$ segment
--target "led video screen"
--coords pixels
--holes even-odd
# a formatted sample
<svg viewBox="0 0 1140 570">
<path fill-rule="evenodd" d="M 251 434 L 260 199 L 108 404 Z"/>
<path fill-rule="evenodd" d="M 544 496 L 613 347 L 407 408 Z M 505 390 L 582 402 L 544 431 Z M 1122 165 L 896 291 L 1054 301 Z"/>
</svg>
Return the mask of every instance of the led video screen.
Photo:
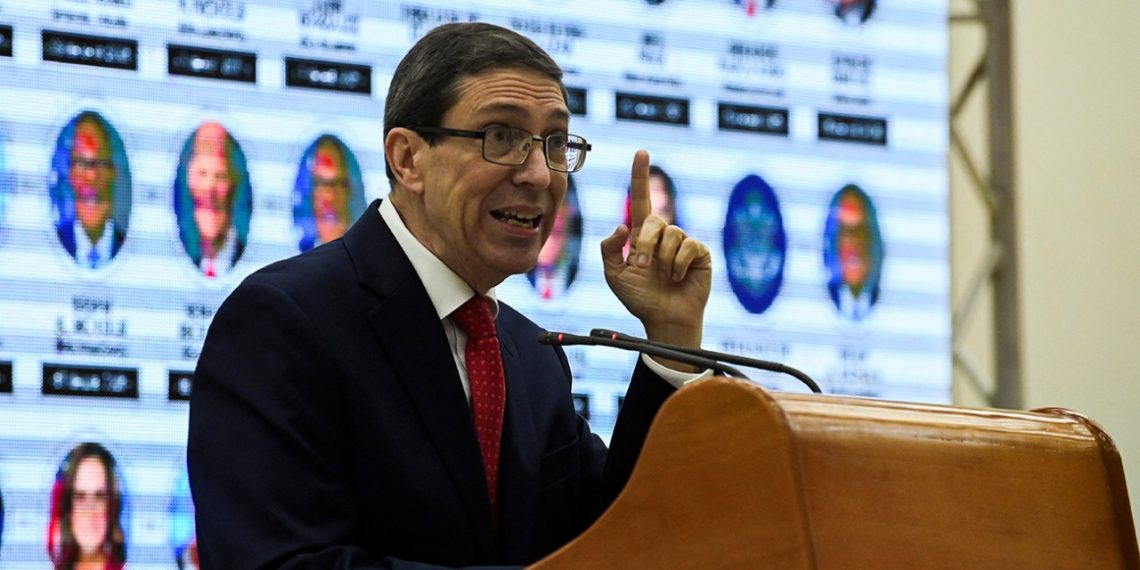
<svg viewBox="0 0 1140 570">
<path fill-rule="evenodd" d="M 949 304 L 947 6 L 945 0 L 578 0 L 396 1 L 374 0 L 0 0 L 0 568 L 66 568 L 94 548 L 112 569 L 194 567 L 193 508 L 184 471 L 186 425 L 196 359 L 215 310 L 241 279 L 264 265 L 334 240 L 388 190 L 382 144 L 384 98 L 395 66 L 417 38 L 442 22 L 487 21 L 524 33 L 550 52 L 565 70 L 572 130 L 593 145 L 584 169 L 573 176 L 553 234 L 532 271 L 500 284 L 497 296 L 548 329 L 586 335 L 595 326 L 641 336 L 643 332 L 604 285 L 598 242 L 628 220 L 629 169 L 637 148 L 651 151 L 653 208 L 711 247 L 715 267 L 703 341 L 708 349 L 787 363 L 814 377 L 826 393 L 948 403 L 951 372 Z M 611 349 L 570 347 L 576 406 L 601 436 L 608 437 L 636 355 Z M 753 380 L 775 389 L 805 391 L 791 378 L 744 368 Z"/>
</svg>

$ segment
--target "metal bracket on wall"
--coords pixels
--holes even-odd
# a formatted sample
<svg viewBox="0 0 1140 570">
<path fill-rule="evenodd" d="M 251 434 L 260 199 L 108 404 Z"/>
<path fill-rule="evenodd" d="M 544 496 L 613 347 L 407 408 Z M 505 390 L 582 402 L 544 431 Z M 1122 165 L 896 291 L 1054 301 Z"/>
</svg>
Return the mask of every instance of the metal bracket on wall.
<svg viewBox="0 0 1140 570">
<path fill-rule="evenodd" d="M 954 369 L 990 406 L 1015 409 L 1022 407 L 1020 322 L 1013 153 L 1013 117 L 1010 0 L 974 0 L 960 3 L 973 9 L 963 13 L 951 13 L 949 20 L 952 32 L 958 26 L 980 26 L 984 29 L 985 49 L 973 64 L 965 80 L 952 99 L 950 111 L 950 162 L 965 172 L 968 184 L 989 216 L 989 245 L 982 255 L 964 291 L 953 301 L 952 342 Z M 976 320 L 992 327 L 993 341 L 992 370 L 988 364 L 981 367 L 967 349 L 965 338 Z M 959 126 L 966 103 L 977 97 L 986 97 L 985 141 L 970 140 L 968 133 Z M 989 294 L 994 310 L 987 320 L 978 307 L 978 299 Z M 965 230 L 952 222 L 952 234 Z M 972 149 L 988 146 L 982 154 Z M 979 153 L 985 161 L 979 162 Z"/>
</svg>

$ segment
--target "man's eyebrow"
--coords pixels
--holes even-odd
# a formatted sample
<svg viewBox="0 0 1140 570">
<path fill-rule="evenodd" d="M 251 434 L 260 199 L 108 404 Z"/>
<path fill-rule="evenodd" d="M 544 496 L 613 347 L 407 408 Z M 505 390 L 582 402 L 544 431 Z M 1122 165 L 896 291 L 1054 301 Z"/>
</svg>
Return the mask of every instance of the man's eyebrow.
<svg viewBox="0 0 1140 570">
<path fill-rule="evenodd" d="M 523 117 L 529 114 L 525 108 L 517 104 L 505 102 L 496 102 L 478 108 L 474 110 L 474 114 L 484 115 L 499 114 L 505 114 Z M 568 109 L 564 107 L 559 108 L 551 111 L 547 114 L 547 119 L 568 122 L 570 118 L 570 114 Z"/>
</svg>

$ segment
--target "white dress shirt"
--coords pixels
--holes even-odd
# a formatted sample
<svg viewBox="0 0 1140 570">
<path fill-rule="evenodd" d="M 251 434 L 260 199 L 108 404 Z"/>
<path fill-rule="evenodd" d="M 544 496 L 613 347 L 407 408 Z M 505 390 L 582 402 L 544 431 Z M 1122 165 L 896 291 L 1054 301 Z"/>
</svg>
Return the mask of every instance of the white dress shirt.
<svg viewBox="0 0 1140 570">
<path fill-rule="evenodd" d="M 73 223 L 73 234 L 75 238 L 75 258 L 80 265 L 92 269 L 100 269 L 110 262 L 113 256 L 114 228 L 114 219 L 108 218 L 104 225 L 104 230 L 97 243 L 92 243 L 81 223 L 76 219 Z M 91 252 L 95 253 L 94 258 Z"/>
<path fill-rule="evenodd" d="M 226 274 L 234 265 L 234 256 L 236 252 L 237 244 L 237 235 L 236 228 L 231 226 L 227 231 L 225 239 L 222 245 L 213 257 L 206 257 L 204 251 L 199 265 L 202 272 L 208 274 L 211 267 L 213 268 L 215 277 L 220 277 Z"/>
<path fill-rule="evenodd" d="M 840 313 L 850 319 L 857 321 L 862 320 L 870 312 L 872 293 L 869 286 L 865 285 L 860 296 L 856 296 L 849 286 L 845 284 L 840 284 L 837 291 L 837 306 Z"/>
<path fill-rule="evenodd" d="M 392 202 L 389 198 L 379 205 L 379 213 L 393 234 L 425 288 L 445 331 L 465 394 L 469 403 L 471 390 L 465 362 L 466 333 L 457 327 L 450 315 L 476 293 L 470 286 L 413 236 L 404 223 Z M 642 359 L 649 368 L 673 386 L 679 387 L 687 382 L 707 377 L 711 371 L 695 374 L 680 372 L 665 367 L 643 354 Z M 485 294 L 491 301 L 493 317 L 497 317 L 499 309 L 494 287 Z"/>
</svg>

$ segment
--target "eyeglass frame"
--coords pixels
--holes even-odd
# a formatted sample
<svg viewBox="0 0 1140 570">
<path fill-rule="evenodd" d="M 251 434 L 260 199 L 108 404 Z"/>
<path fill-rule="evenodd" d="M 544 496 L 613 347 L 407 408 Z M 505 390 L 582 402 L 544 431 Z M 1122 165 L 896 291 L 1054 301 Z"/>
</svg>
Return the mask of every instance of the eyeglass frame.
<svg viewBox="0 0 1140 570">
<path fill-rule="evenodd" d="M 572 136 L 582 140 L 582 144 L 567 141 L 568 146 L 580 146 L 583 153 L 582 158 L 573 170 L 562 170 L 553 165 L 547 151 L 546 139 L 554 135 L 541 136 L 535 135 L 523 129 L 501 125 L 495 125 L 479 130 L 467 130 L 442 127 L 432 127 L 422 126 L 409 128 L 416 133 L 479 139 L 483 141 L 481 151 L 483 159 L 491 163 L 506 166 L 521 166 L 529 157 L 529 151 L 523 158 L 522 162 L 514 163 L 507 163 L 497 162 L 487 157 L 486 148 L 486 135 L 488 130 L 496 128 L 505 128 L 523 132 L 530 136 L 531 140 L 536 140 L 542 143 L 544 161 L 549 169 L 559 172 L 572 173 L 580 171 L 584 167 L 586 153 L 592 150 L 592 145 L 583 137 L 569 133 L 557 133 L 568 137 Z"/>
</svg>

